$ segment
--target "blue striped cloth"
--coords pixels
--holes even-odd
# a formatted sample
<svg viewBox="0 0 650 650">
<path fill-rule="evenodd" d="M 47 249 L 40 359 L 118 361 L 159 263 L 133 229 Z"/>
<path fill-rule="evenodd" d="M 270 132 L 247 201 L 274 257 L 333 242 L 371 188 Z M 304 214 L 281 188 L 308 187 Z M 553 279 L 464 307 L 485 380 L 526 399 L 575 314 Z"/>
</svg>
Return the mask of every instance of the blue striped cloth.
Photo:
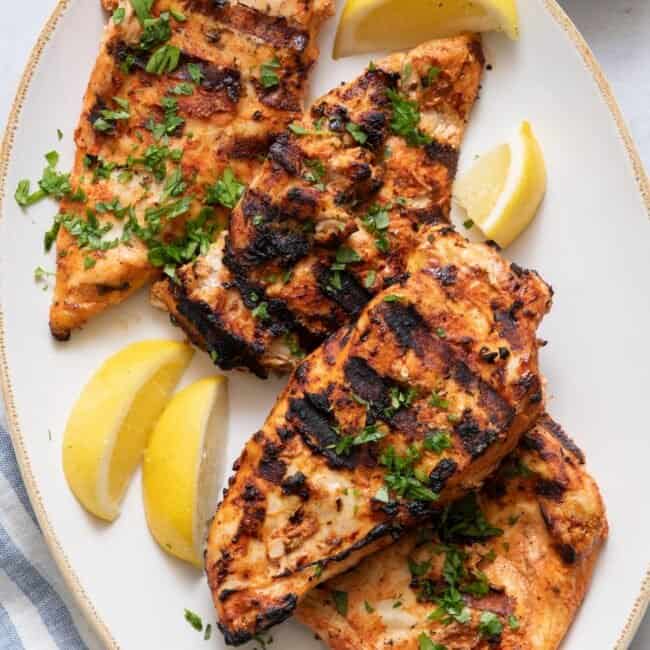
<svg viewBox="0 0 650 650">
<path fill-rule="evenodd" d="M 46 547 L 19 472 L 10 437 L 7 432 L 0 402 L 0 650 L 84 650 L 101 647 L 76 608 Z"/>
</svg>

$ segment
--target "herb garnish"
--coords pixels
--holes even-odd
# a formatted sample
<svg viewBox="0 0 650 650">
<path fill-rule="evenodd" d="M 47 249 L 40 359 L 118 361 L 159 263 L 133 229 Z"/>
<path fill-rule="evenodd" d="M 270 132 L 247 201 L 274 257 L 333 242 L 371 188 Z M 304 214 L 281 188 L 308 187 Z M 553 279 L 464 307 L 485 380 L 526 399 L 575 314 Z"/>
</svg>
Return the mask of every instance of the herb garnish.
<svg viewBox="0 0 650 650">
<path fill-rule="evenodd" d="M 163 75 L 174 71 L 178 66 L 180 59 L 180 49 L 174 45 L 165 44 L 158 48 L 150 57 L 145 69 L 149 74 Z"/>
<path fill-rule="evenodd" d="M 200 65 L 191 61 L 187 66 L 187 71 L 189 75 L 191 80 L 196 84 L 200 84 L 204 76 Z"/>
<path fill-rule="evenodd" d="M 452 447 L 452 443 L 449 434 L 444 431 L 435 431 L 426 436 L 423 443 L 423 448 L 428 451 L 439 454 L 443 452 L 444 450 Z"/>
<path fill-rule="evenodd" d="M 503 625 L 498 616 L 494 612 L 488 611 L 483 611 L 479 620 L 479 631 L 482 636 L 486 638 L 495 638 L 500 636 L 503 630 Z"/>
<path fill-rule="evenodd" d="M 172 97 L 163 97 L 161 101 L 161 107 L 163 108 L 164 116 L 163 122 L 159 123 L 150 118 L 147 124 L 147 129 L 152 132 L 154 139 L 158 141 L 166 135 L 173 135 L 177 133 L 178 129 L 184 125 L 185 120 L 178 115 L 178 100 Z"/>
<path fill-rule="evenodd" d="M 203 630 L 203 623 L 201 617 L 197 614 L 191 611 L 192 610 L 185 609 L 184 614 L 185 619 L 193 628 L 199 632 Z"/>
<path fill-rule="evenodd" d="M 427 75 L 424 81 L 424 86 L 429 88 L 438 77 L 441 71 L 440 67 L 431 66 L 428 71 Z"/>
<path fill-rule="evenodd" d="M 150 18 L 150 11 L 153 4 L 153 0 L 130 0 L 132 6 L 138 18 L 139 21 L 143 26 L 146 19 Z"/>
<path fill-rule="evenodd" d="M 415 465 L 420 460 L 420 451 L 413 445 L 407 448 L 405 456 L 398 455 L 392 446 L 386 447 L 378 462 L 388 470 L 384 478 L 387 488 L 402 498 L 424 501 L 434 501 L 438 499 L 438 494 L 429 489 L 416 474 Z"/>
<path fill-rule="evenodd" d="M 55 151 L 51 151 L 45 155 L 47 165 L 43 172 L 42 176 L 38 183 L 39 189 L 30 193 L 30 182 L 27 178 L 19 181 L 14 197 L 17 203 L 22 207 L 27 207 L 32 205 L 47 196 L 59 199 L 66 197 L 74 201 L 81 201 L 85 200 L 85 194 L 80 190 L 73 192 L 70 180 L 70 174 L 59 173 L 56 169 L 60 155 Z"/>
<path fill-rule="evenodd" d="M 393 115 L 391 123 L 391 128 L 394 133 L 403 137 L 409 146 L 419 146 L 431 143 L 431 138 L 419 129 L 420 118 L 421 118 L 417 102 L 413 102 L 403 95 L 394 90 L 388 89 L 387 95 L 392 104 L 393 110 Z"/>
<path fill-rule="evenodd" d="M 277 73 L 281 66 L 279 59 L 275 56 L 272 60 L 262 63 L 260 67 L 260 82 L 265 89 L 273 88 L 279 85 L 280 79 Z"/>
<path fill-rule="evenodd" d="M 323 181 L 326 175 L 326 169 L 321 160 L 317 159 L 305 160 L 305 166 L 310 170 L 303 173 L 303 178 L 308 182 L 313 184 L 318 191 L 325 191 L 326 187 Z"/>
<path fill-rule="evenodd" d="M 143 31 L 140 40 L 140 48 L 147 51 L 151 50 L 167 42 L 172 37 L 172 32 L 169 20 L 171 15 L 167 12 L 162 12 L 158 18 L 147 18 L 144 20 Z"/>
<path fill-rule="evenodd" d="M 119 106 L 119 110 L 104 109 L 100 110 L 98 118 L 94 120 L 93 125 L 94 129 L 102 133 L 114 133 L 118 121 L 126 121 L 131 117 L 130 112 L 130 106 L 128 100 L 117 97 L 113 97 L 114 102 Z"/>
<path fill-rule="evenodd" d="M 337 612 L 342 616 L 347 616 L 348 610 L 348 593 L 343 591 L 333 590 L 332 595 Z"/>
<path fill-rule="evenodd" d="M 362 145 L 366 143 L 368 139 L 368 135 L 363 129 L 362 127 L 352 122 L 350 122 L 346 125 L 346 129 L 350 134 L 356 142 Z"/>
<path fill-rule="evenodd" d="M 118 25 L 122 23 L 124 19 L 125 15 L 125 10 L 123 7 L 120 7 L 116 8 L 112 15 L 112 19 L 114 23 L 114 24 Z"/>
<path fill-rule="evenodd" d="M 353 447 L 375 442 L 385 437 L 388 432 L 380 430 L 376 424 L 366 426 L 358 435 L 348 435 L 342 436 L 336 444 L 330 447 L 334 448 L 337 455 L 349 455 Z"/>
<path fill-rule="evenodd" d="M 375 237 L 375 244 L 378 250 L 384 253 L 388 252 L 390 245 L 387 235 L 388 228 L 390 224 L 389 210 L 393 207 L 391 205 L 383 206 L 377 204 L 372 206 L 365 217 L 362 218 L 362 222 L 366 230 Z"/>
<path fill-rule="evenodd" d="M 207 188 L 205 202 L 209 205 L 221 205 L 229 209 L 233 209 L 236 205 L 246 189 L 245 185 L 238 181 L 232 169 L 229 167 L 224 170 L 222 178 L 218 180 L 214 186 Z"/>
<path fill-rule="evenodd" d="M 423 632 L 418 636 L 418 650 L 446 650 L 446 647 L 440 644 L 433 642 L 427 634 Z"/>
</svg>

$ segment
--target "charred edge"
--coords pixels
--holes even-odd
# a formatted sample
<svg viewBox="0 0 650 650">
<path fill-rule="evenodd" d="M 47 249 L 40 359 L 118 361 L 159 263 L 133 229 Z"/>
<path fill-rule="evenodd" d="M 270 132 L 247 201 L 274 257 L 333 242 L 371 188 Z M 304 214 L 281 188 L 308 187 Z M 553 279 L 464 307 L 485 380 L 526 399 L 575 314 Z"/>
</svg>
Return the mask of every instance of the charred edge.
<svg viewBox="0 0 650 650">
<path fill-rule="evenodd" d="M 575 564 L 578 558 L 578 555 L 576 550 L 572 545 L 568 544 L 561 544 L 556 546 L 556 548 L 562 560 L 565 564 L 570 566 Z"/>
<path fill-rule="evenodd" d="M 333 132 L 337 133 L 341 133 L 345 131 L 346 125 L 349 121 L 349 114 L 347 108 L 341 105 L 333 105 L 322 102 L 313 106 L 311 110 L 311 116 L 315 121 L 326 117 L 328 124 L 328 129 Z"/>
<path fill-rule="evenodd" d="M 471 54 L 480 65 L 484 66 L 485 62 L 485 58 L 484 53 L 480 39 L 476 38 L 472 38 L 468 44 L 468 48 Z"/>
<path fill-rule="evenodd" d="M 360 125 L 367 136 L 367 140 L 364 146 L 373 150 L 377 150 L 384 145 L 388 132 L 388 119 L 384 112 L 376 110 L 371 110 L 366 112 L 361 116 L 359 121 Z"/>
<path fill-rule="evenodd" d="M 353 392 L 359 397 L 367 402 L 371 404 L 371 412 L 375 415 L 385 410 L 389 404 L 390 385 L 370 366 L 366 360 L 360 357 L 352 357 L 345 363 L 344 370 L 345 380 L 350 386 Z"/>
<path fill-rule="evenodd" d="M 363 538 L 355 543 L 347 549 L 335 555 L 323 559 L 316 563 L 324 569 L 330 564 L 345 561 L 352 554 L 363 549 L 375 542 L 389 535 L 391 535 L 395 541 L 403 534 L 403 530 L 401 526 L 383 523 L 376 526 Z M 313 564 L 308 566 L 314 566 Z"/>
<path fill-rule="evenodd" d="M 276 48 L 286 48 L 299 52 L 304 52 L 309 43 L 309 33 L 296 24 L 292 24 L 287 18 L 280 16 L 274 16 L 241 3 L 231 3 L 225 0 L 191 0 L 190 5 L 192 9 L 211 17 L 241 33 L 255 37 Z"/>
<path fill-rule="evenodd" d="M 423 336 L 427 336 L 429 332 L 427 324 L 412 304 L 392 303 L 383 303 L 380 309 L 383 317 L 388 326 L 392 331 L 400 346 L 407 349 L 419 347 L 418 342 Z"/>
<path fill-rule="evenodd" d="M 446 200 L 443 205 L 434 204 L 425 208 L 416 209 L 410 208 L 401 213 L 414 222 L 418 224 L 432 225 L 449 223 L 450 203 Z"/>
<path fill-rule="evenodd" d="M 322 293 L 336 303 L 347 314 L 353 318 L 357 317 L 372 297 L 358 282 L 354 275 L 346 271 L 339 271 L 339 275 L 341 282 L 341 289 L 331 286 L 331 270 L 321 265 L 316 271 L 316 277 L 318 285 Z"/>
<path fill-rule="evenodd" d="M 582 451 L 566 433 L 561 426 L 554 421 L 549 416 L 545 416 L 541 418 L 539 425 L 552 434 L 562 445 L 565 449 L 575 455 L 581 464 L 585 464 L 585 456 Z"/>
<path fill-rule="evenodd" d="M 260 137 L 237 137 L 231 144 L 220 151 L 221 154 L 226 155 L 229 159 L 242 160 L 256 160 L 263 156 L 267 155 L 272 144 L 276 137 L 273 133 L 269 135 Z"/>
<path fill-rule="evenodd" d="M 473 417 L 470 411 L 466 410 L 463 414 L 461 420 L 454 427 L 454 431 L 460 438 L 466 451 L 475 459 L 483 455 L 488 449 L 497 439 L 497 434 L 493 430 L 481 428 Z"/>
<path fill-rule="evenodd" d="M 266 481 L 276 485 L 281 485 L 286 472 L 287 466 L 285 462 L 278 457 L 282 450 L 280 446 L 276 445 L 269 440 L 265 440 L 263 448 L 263 454 L 257 469 L 258 475 Z"/>
<path fill-rule="evenodd" d="M 225 92 L 232 105 L 237 105 L 241 96 L 241 74 L 239 69 L 215 66 L 209 62 L 182 52 L 179 59 L 178 67 L 167 76 L 176 79 L 188 81 L 192 80 L 188 68 L 189 63 L 198 65 L 201 69 L 202 77 L 199 85 L 202 90 L 211 93 Z M 108 52 L 120 63 L 124 63 L 128 60 L 133 67 L 145 73 L 149 57 L 140 50 L 130 46 L 121 40 L 108 45 Z"/>
<path fill-rule="evenodd" d="M 429 485 L 432 490 L 437 493 L 441 493 L 447 482 L 457 470 L 457 463 L 452 459 L 441 459 L 429 475 Z"/>
<path fill-rule="evenodd" d="M 432 272 L 432 276 L 444 287 L 453 286 L 457 281 L 458 270 L 456 266 L 452 265 L 448 265 L 436 268 Z"/>
<path fill-rule="evenodd" d="M 293 143 L 290 135 L 285 133 L 276 138 L 269 150 L 269 159 L 290 175 L 295 177 L 300 174 L 304 161 L 304 155 L 300 147 Z"/>
<path fill-rule="evenodd" d="M 566 491 L 566 487 L 556 480 L 539 478 L 536 482 L 535 487 L 535 493 L 539 496 L 557 502 L 561 502 Z"/>
<path fill-rule="evenodd" d="M 307 393 L 303 399 L 291 398 L 287 418 L 294 423 L 304 443 L 312 452 L 325 458 L 329 466 L 334 469 L 353 469 L 359 463 L 359 454 L 357 450 L 345 457 L 337 455 L 332 447 L 338 443 L 338 437 L 332 426 L 332 418 L 329 401 L 326 395 Z"/>
<path fill-rule="evenodd" d="M 262 613 L 258 614 L 255 620 L 255 628 L 253 631 L 229 628 L 225 623 L 218 622 L 218 627 L 222 634 L 227 645 L 236 646 L 242 645 L 252 640 L 260 633 L 284 621 L 292 615 L 297 606 L 298 600 L 297 596 L 293 593 L 289 593 L 275 606 L 267 609 Z"/>
<path fill-rule="evenodd" d="M 310 491 L 306 477 L 302 472 L 296 472 L 296 473 L 286 478 L 281 484 L 282 492 L 286 497 L 291 495 L 300 497 L 303 501 L 307 501 L 310 496 Z"/>
<path fill-rule="evenodd" d="M 493 309 L 493 314 L 498 330 L 500 336 L 508 341 L 513 348 L 518 348 L 520 343 L 520 339 L 517 320 L 517 313 L 523 305 L 520 301 L 516 301 L 509 309 L 504 309 L 497 307 Z"/>
<path fill-rule="evenodd" d="M 425 150 L 428 157 L 432 162 L 440 164 L 447 168 L 449 175 L 452 179 L 456 176 L 459 154 L 457 149 L 450 145 L 441 143 L 435 140 L 426 146 Z"/>
<path fill-rule="evenodd" d="M 267 378 L 267 371 L 260 363 L 259 358 L 263 351 L 259 346 L 252 345 L 228 331 L 218 315 L 214 313 L 208 304 L 202 301 L 193 300 L 187 297 L 184 287 L 170 280 L 168 284 L 170 292 L 174 297 L 178 311 L 196 330 L 201 338 L 200 342 L 206 350 L 215 356 L 220 367 L 225 370 L 230 370 L 242 367 L 247 367 L 260 378 Z"/>
<path fill-rule="evenodd" d="M 254 81 L 256 93 L 261 103 L 270 108 L 290 113 L 299 113 L 302 107 L 302 86 L 307 76 L 307 70 L 302 68 L 299 64 L 297 67 L 298 76 L 297 80 L 283 79 L 280 81 L 279 85 L 269 89 L 263 87 L 261 83 Z"/>
<path fill-rule="evenodd" d="M 389 88 L 394 89 L 397 87 L 400 77 L 400 72 L 390 73 L 380 69 L 368 70 L 353 82 L 343 89 L 341 96 L 342 101 L 347 102 L 367 94 L 372 105 L 376 107 L 389 107 L 390 103 L 386 92 Z"/>
<path fill-rule="evenodd" d="M 240 294 L 245 307 L 252 311 L 262 303 L 266 303 L 267 307 L 268 318 L 258 322 L 258 328 L 265 330 L 275 337 L 291 332 L 295 333 L 303 350 L 310 352 L 320 345 L 325 337 L 310 331 L 297 320 L 285 301 L 275 298 L 268 298 L 264 287 L 249 281 L 245 272 L 240 265 L 241 260 L 238 255 L 233 254 L 228 242 L 224 259 L 224 264 L 231 270 L 233 279 L 227 287 L 234 287 Z"/>
</svg>

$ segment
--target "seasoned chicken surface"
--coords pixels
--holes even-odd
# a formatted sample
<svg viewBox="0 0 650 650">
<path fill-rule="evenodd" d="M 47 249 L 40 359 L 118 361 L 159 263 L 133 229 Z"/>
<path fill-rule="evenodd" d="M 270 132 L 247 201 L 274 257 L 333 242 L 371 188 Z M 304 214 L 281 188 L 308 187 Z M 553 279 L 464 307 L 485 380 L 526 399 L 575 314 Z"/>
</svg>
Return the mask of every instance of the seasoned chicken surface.
<svg viewBox="0 0 650 650">
<path fill-rule="evenodd" d="M 342 329 L 300 365 L 262 428 L 247 444 L 209 531 L 206 566 L 220 625 L 228 643 L 238 644 L 290 616 L 309 589 L 358 563 L 361 558 L 385 546 L 440 507 L 479 485 L 534 423 L 544 407 L 538 366 L 536 329 L 550 306 L 551 291 L 536 274 L 509 264 L 488 244 L 471 244 L 447 225 L 422 228 L 422 241 L 409 262 L 408 275 L 368 303 L 355 324 Z"/>
<path fill-rule="evenodd" d="M 596 561 L 608 531 L 604 507 L 597 486 L 585 470 L 583 455 L 555 422 L 545 415 L 522 439 L 518 447 L 480 491 L 452 505 L 430 524 L 364 561 L 353 570 L 311 591 L 298 607 L 297 614 L 332 650 L 490 650 L 555 650 L 562 641 L 584 597 Z"/>
<path fill-rule="evenodd" d="M 118 10 L 109 22 L 87 90 L 76 136 L 77 151 L 72 178 L 73 192 L 68 192 L 49 238 L 57 234 L 57 280 L 50 316 L 50 327 L 55 338 L 64 339 L 93 316 L 122 301 L 147 282 L 206 251 L 245 187 L 258 172 L 272 139 L 301 114 L 307 75 L 318 54 L 315 37 L 322 22 L 332 12 L 333 0 L 270 0 L 264 3 L 229 0 L 156 0 L 152 3 L 138 3 L 139 15 L 128 0 L 105 2 L 105 7 Z"/>
<path fill-rule="evenodd" d="M 317 100 L 307 115 L 274 141 L 267 161 L 232 214 L 229 231 L 206 255 L 178 271 L 177 280 L 163 281 L 154 288 L 154 300 L 165 307 L 196 344 L 208 351 L 223 369 L 247 367 L 263 377 L 269 369 L 288 370 L 338 327 L 356 318 L 369 299 L 404 276 L 408 255 L 421 239 L 423 225 L 448 221 L 452 184 L 465 125 L 477 95 L 484 61 L 478 36 L 468 35 L 426 43 L 407 54 L 396 54 L 370 66 L 364 75 Z"/>
</svg>

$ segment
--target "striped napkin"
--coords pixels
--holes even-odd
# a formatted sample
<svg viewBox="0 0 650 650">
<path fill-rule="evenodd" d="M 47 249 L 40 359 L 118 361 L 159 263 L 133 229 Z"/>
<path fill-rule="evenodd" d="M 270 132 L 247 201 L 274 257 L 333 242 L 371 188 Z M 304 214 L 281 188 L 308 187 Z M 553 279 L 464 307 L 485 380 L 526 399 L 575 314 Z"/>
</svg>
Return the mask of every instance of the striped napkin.
<svg viewBox="0 0 650 650">
<path fill-rule="evenodd" d="M 74 650 L 99 649 L 101 646 L 76 608 L 46 547 L 17 466 L 16 459 L 0 402 L 0 650 Z"/>
</svg>

